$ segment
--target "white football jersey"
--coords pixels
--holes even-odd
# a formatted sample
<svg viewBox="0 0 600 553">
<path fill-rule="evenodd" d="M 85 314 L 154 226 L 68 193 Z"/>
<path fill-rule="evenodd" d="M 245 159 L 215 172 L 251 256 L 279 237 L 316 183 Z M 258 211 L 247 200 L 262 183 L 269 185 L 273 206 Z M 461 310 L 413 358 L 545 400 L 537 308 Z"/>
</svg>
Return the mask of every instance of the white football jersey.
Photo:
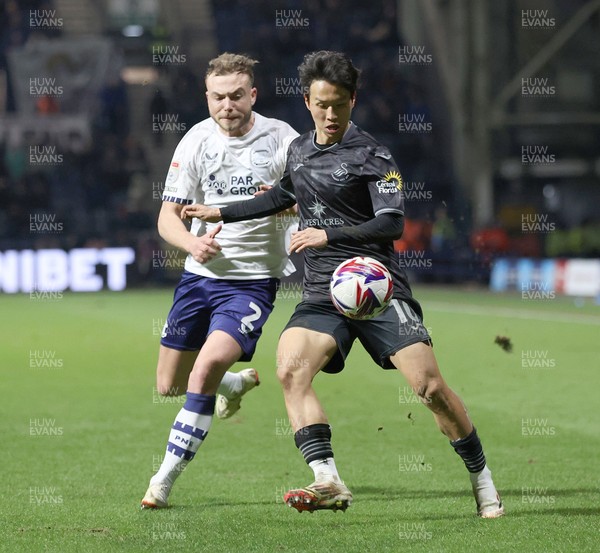
<svg viewBox="0 0 600 553">
<path fill-rule="evenodd" d="M 212 207 L 220 208 L 239 201 L 252 199 L 262 184 L 273 185 L 278 183 L 285 169 L 288 146 L 299 135 L 291 126 L 280 120 L 264 117 L 254 111 L 255 122 L 250 131 L 242 137 L 227 137 L 219 129 L 216 123 L 209 118 L 193 126 L 185 135 L 176 148 L 166 180 L 162 200 L 185 204 L 199 203 Z M 272 216 L 247 221 L 224 224 L 222 229 L 215 238 L 223 249 L 214 258 L 202 265 L 188 255 L 185 265 L 185 270 L 207 277 L 223 279 L 257 279 L 282 276 L 288 260 L 285 248 L 286 223 L 289 218 Z M 216 225 L 194 219 L 191 228 L 192 235 L 201 236 Z"/>
</svg>

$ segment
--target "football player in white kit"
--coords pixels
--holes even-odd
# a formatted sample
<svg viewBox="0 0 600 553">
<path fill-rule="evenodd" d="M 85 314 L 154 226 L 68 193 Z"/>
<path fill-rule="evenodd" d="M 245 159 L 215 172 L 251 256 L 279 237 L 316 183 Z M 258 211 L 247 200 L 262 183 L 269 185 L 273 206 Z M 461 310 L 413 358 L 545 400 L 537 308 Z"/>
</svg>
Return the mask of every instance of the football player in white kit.
<svg viewBox="0 0 600 553">
<path fill-rule="evenodd" d="M 235 362 L 251 360 L 264 324 L 273 307 L 278 282 L 289 263 L 285 247 L 285 233 L 275 215 L 225 226 L 194 220 L 189 231 L 179 216 L 185 205 L 196 203 L 219 207 L 250 198 L 263 187 L 276 185 L 284 171 L 289 144 L 299 135 L 289 125 L 279 120 L 263 117 L 252 109 L 258 95 L 253 83 L 253 66 L 258 62 L 246 56 L 226 53 L 210 61 L 206 75 L 206 95 L 210 117 L 192 127 L 176 148 L 166 180 L 158 222 L 159 233 L 164 240 L 188 253 L 182 278 L 175 291 L 173 304 L 162 333 L 157 370 L 157 389 L 163 395 L 178 395 L 186 391 L 186 402 L 176 417 L 170 432 L 163 462 L 154 476 L 142 501 L 142 509 L 167 507 L 169 494 L 176 478 L 194 457 L 210 428 L 218 393 L 217 414 L 225 419 L 238 409 L 241 395 L 259 383 L 255 369 L 247 369 L 236 374 L 227 371 Z"/>
</svg>

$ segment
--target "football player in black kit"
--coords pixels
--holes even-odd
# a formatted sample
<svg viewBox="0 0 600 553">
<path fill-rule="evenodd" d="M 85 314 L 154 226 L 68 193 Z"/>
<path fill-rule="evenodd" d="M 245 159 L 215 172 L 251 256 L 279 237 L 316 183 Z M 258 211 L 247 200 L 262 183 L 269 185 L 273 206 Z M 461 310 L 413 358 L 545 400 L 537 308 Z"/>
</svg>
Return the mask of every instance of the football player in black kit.
<svg viewBox="0 0 600 553">
<path fill-rule="evenodd" d="M 351 122 L 359 73 L 348 56 L 340 52 L 318 51 L 306 55 L 298 69 L 302 85 L 307 92 L 304 99 L 314 121 L 315 129 L 296 138 L 290 146 L 286 170 L 279 184 L 257 198 L 220 209 L 197 205 L 186 206 L 181 217 L 198 217 L 206 221 L 227 223 L 273 214 L 297 204 L 301 230 L 292 235 L 290 252 L 304 252 L 305 269 L 303 298 L 280 337 L 277 355 L 277 374 L 282 386 L 289 418 L 295 433 L 295 442 L 314 473 L 315 481 L 306 487 L 287 491 L 284 502 L 300 511 L 345 509 L 352 503 L 352 494 L 340 478 L 334 461 L 328 419 L 312 385 L 313 378 L 320 371 L 335 373 L 340 371 L 355 339 L 360 341 L 376 363 L 385 369 L 398 369 L 432 413 L 437 425 L 463 460 L 469 473 L 480 517 L 497 518 L 505 513 L 488 468 L 480 440 L 461 400 L 448 386 L 440 373 L 433 351 L 431 340 L 422 322 L 422 311 L 411 290 L 392 243 L 402 234 L 404 211 L 401 176 L 389 150 Z M 393 276 L 394 294 L 390 308 L 371 320 L 353 320 L 345 317 L 336 310 L 329 297 L 329 280 L 337 264 L 355 256 L 370 256 L 387 266 Z"/>
</svg>

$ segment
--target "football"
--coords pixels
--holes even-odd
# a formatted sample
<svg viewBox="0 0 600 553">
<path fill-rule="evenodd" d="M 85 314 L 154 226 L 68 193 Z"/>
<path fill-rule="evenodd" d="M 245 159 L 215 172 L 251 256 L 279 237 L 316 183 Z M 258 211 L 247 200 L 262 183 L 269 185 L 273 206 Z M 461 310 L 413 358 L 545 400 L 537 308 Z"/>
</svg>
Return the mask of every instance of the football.
<svg viewBox="0 0 600 553">
<path fill-rule="evenodd" d="M 339 312 L 352 319 L 363 320 L 374 318 L 385 310 L 388 306 L 393 294 L 393 283 L 391 275 L 387 268 L 377 260 L 367 257 L 355 257 L 341 263 L 333 272 L 330 283 L 330 293 L 332 301 Z"/>
</svg>

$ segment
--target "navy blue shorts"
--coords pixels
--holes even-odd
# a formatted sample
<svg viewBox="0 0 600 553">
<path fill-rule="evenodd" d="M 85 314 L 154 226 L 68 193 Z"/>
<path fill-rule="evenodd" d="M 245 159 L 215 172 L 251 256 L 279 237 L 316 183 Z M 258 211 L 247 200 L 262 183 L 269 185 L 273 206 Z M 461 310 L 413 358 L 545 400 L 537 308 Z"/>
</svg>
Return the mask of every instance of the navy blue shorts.
<svg viewBox="0 0 600 553">
<path fill-rule="evenodd" d="M 273 278 L 249 280 L 212 279 L 184 271 L 174 293 L 174 301 L 161 335 L 161 344 L 172 349 L 187 351 L 195 351 L 201 349 L 208 335 L 215 330 L 221 330 L 233 337 L 239 344 L 243 353 L 240 360 L 245 362 L 251 360 L 264 324 L 272 310 L 279 279 Z"/>
<path fill-rule="evenodd" d="M 328 373 L 337 373 L 342 371 L 347 357 L 356 338 L 361 342 L 376 364 L 385 369 L 395 369 L 389 358 L 402 349 L 417 342 L 425 342 L 431 345 L 431 338 L 423 323 L 418 306 L 419 313 L 405 301 L 393 299 L 388 308 L 384 312 L 372 319 L 363 321 L 350 319 L 339 313 L 331 302 L 314 303 L 304 302 L 299 303 L 284 330 L 294 327 L 300 327 L 330 335 L 335 339 L 338 351 L 321 371 Z"/>
</svg>

